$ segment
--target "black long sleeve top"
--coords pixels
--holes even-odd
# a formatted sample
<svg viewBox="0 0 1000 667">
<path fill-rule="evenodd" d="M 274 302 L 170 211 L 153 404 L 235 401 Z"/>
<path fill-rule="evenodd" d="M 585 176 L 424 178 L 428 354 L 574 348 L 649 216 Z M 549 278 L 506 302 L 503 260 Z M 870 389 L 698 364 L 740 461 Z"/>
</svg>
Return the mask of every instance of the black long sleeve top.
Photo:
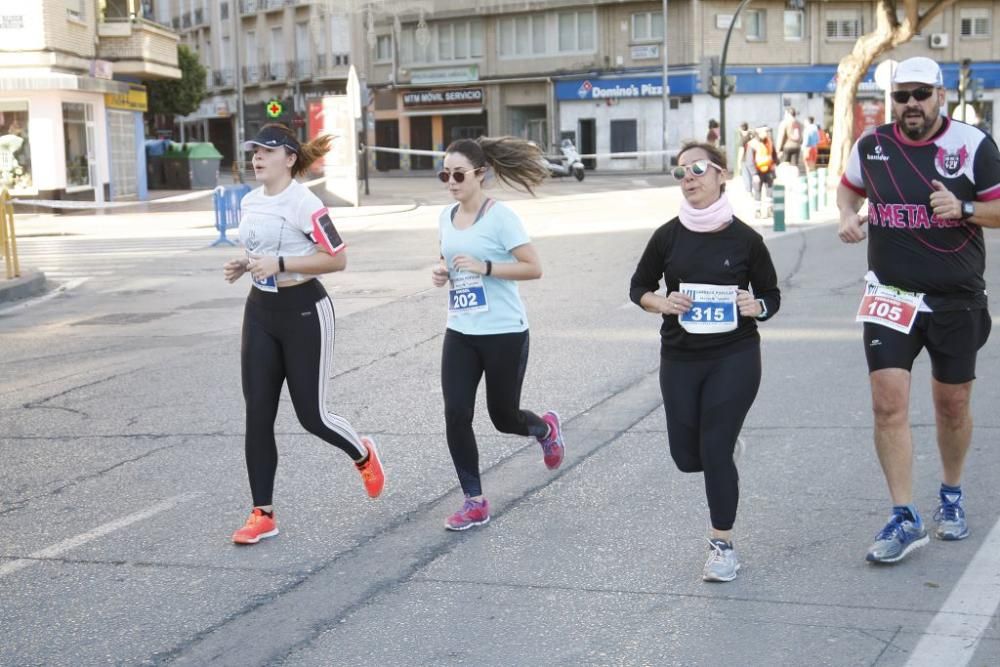
<svg viewBox="0 0 1000 667">
<path fill-rule="evenodd" d="M 680 282 L 721 285 L 738 285 L 739 289 L 751 290 L 755 297 L 764 301 L 766 312 L 765 321 L 777 313 L 780 306 L 780 292 L 775 269 L 768 250 L 761 235 L 736 217 L 726 228 L 716 232 L 702 233 L 689 231 L 675 218 L 655 230 L 642 255 L 630 282 L 630 299 L 639 306 L 642 295 L 648 292 L 657 292 L 662 277 L 669 293 L 678 290 Z M 723 356 L 737 350 L 734 346 L 754 345 L 760 341 L 755 318 L 738 316 L 737 329 L 723 333 L 692 334 L 681 328 L 677 315 L 664 315 L 661 330 L 661 356 L 672 359 L 703 359 Z"/>
</svg>

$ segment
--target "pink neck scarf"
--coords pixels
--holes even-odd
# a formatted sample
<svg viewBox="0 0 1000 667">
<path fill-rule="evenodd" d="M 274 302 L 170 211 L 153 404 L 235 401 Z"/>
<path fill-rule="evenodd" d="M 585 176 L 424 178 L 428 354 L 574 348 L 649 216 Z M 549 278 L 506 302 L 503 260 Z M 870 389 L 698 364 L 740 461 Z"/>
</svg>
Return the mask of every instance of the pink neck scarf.
<svg viewBox="0 0 1000 667">
<path fill-rule="evenodd" d="M 686 199 L 682 202 L 679 214 L 680 223 L 690 231 L 703 233 L 716 231 L 729 224 L 733 218 L 733 210 L 726 194 L 724 192 L 717 201 L 703 209 L 697 209 L 691 206 Z"/>
</svg>

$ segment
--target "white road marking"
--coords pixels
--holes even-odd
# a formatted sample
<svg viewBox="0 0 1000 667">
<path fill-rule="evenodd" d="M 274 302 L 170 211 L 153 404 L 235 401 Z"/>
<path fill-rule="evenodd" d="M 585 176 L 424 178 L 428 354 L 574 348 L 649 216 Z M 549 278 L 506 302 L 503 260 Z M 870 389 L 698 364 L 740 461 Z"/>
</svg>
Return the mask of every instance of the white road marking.
<svg viewBox="0 0 1000 667">
<path fill-rule="evenodd" d="M 984 631 L 991 625 L 1000 601 L 1000 520 L 991 530 L 939 611 L 928 625 L 906 664 L 906 667 L 936 667 L 942 665 L 953 667 L 962 667 L 971 661 Z"/>
<path fill-rule="evenodd" d="M 148 508 L 102 525 L 76 536 L 67 539 L 35 552 L 24 558 L 20 558 L 0 565 L 0 578 L 48 559 L 54 558 L 70 550 L 132 524 L 173 508 L 181 503 L 201 495 L 201 492 L 192 492 L 173 497 Z"/>
</svg>

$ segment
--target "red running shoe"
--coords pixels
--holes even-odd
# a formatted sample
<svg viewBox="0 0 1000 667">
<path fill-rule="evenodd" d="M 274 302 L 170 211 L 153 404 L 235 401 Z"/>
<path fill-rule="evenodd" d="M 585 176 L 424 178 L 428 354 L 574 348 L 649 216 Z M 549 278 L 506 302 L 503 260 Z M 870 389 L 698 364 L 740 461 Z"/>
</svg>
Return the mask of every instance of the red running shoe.
<svg viewBox="0 0 1000 667">
<path fill-rule="evenodd" d="M 258 543 L 261 539 L 277 535 L 279 532 L 274 517 L 266 514 L 259 508 L 254 508 L 244 526 L 233 534 L 232 541 L 237 544 L 244 544 L 246 545 Z"/>
<path fill-rule="evenodd" d="M 488 502 L 486 498 L 476 501 L 466 495 L 464 500 L 463 507 L 448 518 L 445 523 L 446 530 L 461 531 L 466 530 L 474 526 L 482 525 L 488 523 L 490 519 Z"/>
<path fill-rule="evenodd" d="M 363 481 L 365 489 L 371 498 L 375 498 L 379 496 L 384 488 L 385 480 L 384 472 L 374 440 L 368 437 L 361 437 L 361 442 L 368 452 L 368 456 L 364 463 L 356 464 Z"/>
<path fill-rule="evenodd" d="M 551 410 L 544 413 L 541 418 L 544 421 L 550 426 L 549 436 L 537 438 L 543 450 L 543 457 L 546 467 L 551 470 L 556 469 L 561 465 L 564 457 L 564 443 L 561 430 L 561 422 L 558 414 Z"/>
</svg>

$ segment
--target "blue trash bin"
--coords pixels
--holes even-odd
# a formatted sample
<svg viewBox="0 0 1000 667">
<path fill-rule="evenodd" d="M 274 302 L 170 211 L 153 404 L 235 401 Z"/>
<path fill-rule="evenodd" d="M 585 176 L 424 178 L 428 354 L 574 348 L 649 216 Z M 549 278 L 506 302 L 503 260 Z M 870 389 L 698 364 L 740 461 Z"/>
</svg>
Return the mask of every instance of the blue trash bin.
<svg viewBox="0 0 1000 667">
<path fill-rule="evenodd" d="M 248 185 L 242 184 L 228 186 L 218 186 L 213 193 L 213 199 L 215 214 L 215 225 L 220 234 L 218 239 L 211 246 L 226 245 L 237 245 L 237 243 L 228 239 L 226 235 L 226 229 L 234 229 L 239 226 L 241 211 L 241 202 L 243 198 L 251 189 Z"/>
</svg>

